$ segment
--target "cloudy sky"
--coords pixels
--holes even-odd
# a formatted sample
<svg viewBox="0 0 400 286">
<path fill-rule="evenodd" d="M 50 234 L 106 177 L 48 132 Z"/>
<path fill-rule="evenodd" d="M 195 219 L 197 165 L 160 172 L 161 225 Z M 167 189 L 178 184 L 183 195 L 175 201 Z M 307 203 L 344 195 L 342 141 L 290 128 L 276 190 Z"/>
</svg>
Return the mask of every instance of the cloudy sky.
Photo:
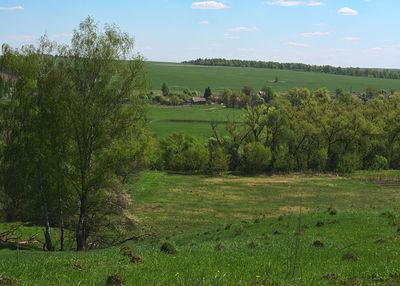
<svg viewBox="0 0 400 286">
<path fill-rule="evenodd" d="M 398 14 L 400 10 L 400 0 L 306 0 L 302 1 L 276 0 L 229 0 L 207 1 L 173 0 L 70 0 L 66 1 L 46 0 L 0 0 L 0 43 L 7 43 L 15 47 L 37 42 L 37 38 L 45 33 L 52 39 L 61 42 L 68 42 L 75 27 L 89 15 L 101 24 L 108 23 L 115 23 L 135 38 L 137 50 L 148 60 L 178 62 L 191 59 L 217 57 L 286 62 L 299 62 L 311 64 L 328 64 L 336 66 L 350 66 L 400 68 L 400 39 Z"/>
</svg>

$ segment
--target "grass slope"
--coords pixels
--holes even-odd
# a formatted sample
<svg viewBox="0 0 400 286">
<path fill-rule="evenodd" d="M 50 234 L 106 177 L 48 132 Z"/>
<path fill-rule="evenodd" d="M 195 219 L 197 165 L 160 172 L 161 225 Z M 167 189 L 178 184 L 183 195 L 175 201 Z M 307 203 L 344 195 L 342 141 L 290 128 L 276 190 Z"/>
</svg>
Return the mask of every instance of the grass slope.
<svg viewBox="0 0 400 286">
<path fill-rule="evenodd" d="M 371 86 L 380 89 L 387 90 L 391 89 L 400 90 L 400 80 L 380 79 L 334 75 L 317 73 L 291 71 L 283 70 L 248 68 L 199 66 L 170 63 L 148 62 L 147 67 L 149 78 L 152 83 L 152 89 L 159 90 L 163 82 L 167 82 L 172 90 L 182 90 L 186 88 L 203 92 L 206 87 L 210 86 L 213 91 L 226 88 L 239 89 L 246 85 L 251 86 L 256 89 L 260 89 L 266 85 L 271 86 L 274 90 L 283 92 L 293 88 L 307 88 L 314 90 L 323 87 L 333 91 L 337 88 L 342 88 L 347 91 L 356 91 L 360 92 Z M 279 83 L 271 83 L 277 75 L 279 79 Z"/>
<path fill-rule="evenodd" d="M 146 172 L 133 184 L 135 212 L 146 232 L 158 232 L 160 237 L 125 244 L 144 259 L 142 263 L 131 263 L 129 257 L 123 255 L 118 247 L 81 253 L 48 253 L 32 250 L 15 251 L 6 247 L 0 250 L 0 276 L 10 276 L 18 279 L 20 285 L 106 285 L 107 274 L 118 273 L 126 279 L 128 285 L 400 285 L 400 273 L 398 266 L 400 259 L 399 239 L 400 215 L 397 207 L 400 197 L 397 185 L 375 183 L 348 178 L 302 175 L 242 177 L 230 176 L 215 177 L 174 175 L 161 172 Z M 160 252 L 160 247 L 166 240 L 177 246 L 178 254 L 167 254 Z M 328 206 L 337 209 L 336 214 L 328 211 Z M 317 240 L 323 243 L 322 247 L 313 246 Z M 342 260 L 349 253 L 354 260 Z"/>
<path fill-rule="evenodd" d="M 388 224 L 392 221 L 377 211 L 342 211 L 333 217 L 326 212 L 320 211 L 306 214 L 301 217 L 301 228 L 298 232 L 298 216 L 287 216 L 280 219 L 273 218 L 250 221 L 209 229 L 209 231 L 130 243 L 125 244 L 142 257 L 143 262 L 139 264 L 130 262 L 130 258 L 122 255 L 118 247 L 84 253 L 46 253 L 39 251 L 17 251 L 5 250 L 0 251 L 0 275 L 16 277 L 21 285 L 105 285 L 108 274 L 117 273 L 126 279 L 128 285 L 333 285 L 400 285 L 398 234 L 395 226 Z M 178 253 L 173 255 L 160 252 L 160 246 L 166 239 L 176 245 Z M 355 255 L 356 261 L 343 260 L 343 256 L 349 254 Z M 323 242 L 323 247 L 313 246 L 316 240 Z M 317 222 L 324 224 L 318 227 Z"/>
<path fill-rule="evenodd" d="M 225 122 L 228 120 L 241 121 L 243 110 L 224 108 L 218 105 L 204 106 L 181 106 L 175 107 L 154 105 L 151 107 L 150 118 L 150 122 L 149 127 L 154 130 L 157 137 L 162 138 L 171 134 L 174 132 L 182 132 L 186 134 L 191 135 L 202 140 L 209 138 L 212 134 L 210 122 L 214 121 L 218 122 L 219 130 L 224 133 Z"/>
</svg>

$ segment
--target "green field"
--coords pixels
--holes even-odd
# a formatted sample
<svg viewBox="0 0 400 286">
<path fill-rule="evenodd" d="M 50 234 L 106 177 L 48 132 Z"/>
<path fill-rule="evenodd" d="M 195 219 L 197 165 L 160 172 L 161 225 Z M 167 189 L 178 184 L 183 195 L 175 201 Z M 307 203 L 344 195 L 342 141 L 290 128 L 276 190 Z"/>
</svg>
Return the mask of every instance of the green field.
<svg viewBox="0 0 400 286">
<path fill-rule="evenodd" d="M 150 122 L 149 127 L 154 130 L 155 133 L 158 138 L 162 138 L 171 134 L 174 132 L 181 132 L 195 137 L 203 141 L 212 135 L 212 131 L 210 122 L 214 121 L 218 123 L 219 130 L 224 133 L 225 131 L 225 125 L 227 120 L 232 120 L 236 122 L 242 120 L 243 110 L 235 109 L 229 109 L 216 104 L 215 105 L 193 106 L 176 106 L 178 107 L 154 105 L 151 108 L 149 116 L 150 118 Z"/>
<path fill-rule="evenodd" d="M 177 175 L 160 172 L 145 172 L 130 186 L 134 196 L 134 212 L 139 222 L 138 233 L 158 233 L 158 237 L 125 244 L 142 257 L 143 263 L 134 263 L 120 252 L 120 247 L 84 252 L 46 253 L 36 250 L 16 250 L 4 245 L 0 251 L 0 277 L 10 276 L 18 279 L 20 285 L 106 285 L 107 274 L 118 273 L 126 279 L 128 285 L 400 285 L 400 272 L 398 266 L 400 262 L 399 235 L 400 221 L 398 183 L 365 182 L 358 179 L 372 179 L 372 174 L 356 174 L 357 179 L 323 175 L 311 176 L 300 174 L 248 177 L 225 176 L 217 177 Z M 160 252 L 160 246 L 166 240 L 177 246 L 178 254 L 167 254 Z"/>
<path fill-rule="evenodd" d="M 302 72 L 283 70 L 249 68 L 200 66 L 192 65 L 169 63 L 147 62 L 147 68 L 152 90 L 160 90 L 163 82 L 167 82 L 171 90 L 179 91 L 186 88 L 203 92 L 206 87 L 210 86 L 212 90 L 221 90 L 227 88 L 237 90 L 246 85 L 252 86 L 255 90 L 260 89 L 265 85 L 270 86 L 276 91 L 285 92 L 292 88 L 307 88 L 311 90 L 315 90 L 319 88 L 326 88 L 331 91 L 333 91 L 338 88 L 342 88 L 347 91 L 363 92 L 368 87 L 374 87 L 380 90 L 390 90 L 388 89 L 400 90 L 400 80 L 380 79 L 334 75 L 318 73 Z M 279 81 L 277 84 L 272 82 L 278 75 Z"/>
</svg>

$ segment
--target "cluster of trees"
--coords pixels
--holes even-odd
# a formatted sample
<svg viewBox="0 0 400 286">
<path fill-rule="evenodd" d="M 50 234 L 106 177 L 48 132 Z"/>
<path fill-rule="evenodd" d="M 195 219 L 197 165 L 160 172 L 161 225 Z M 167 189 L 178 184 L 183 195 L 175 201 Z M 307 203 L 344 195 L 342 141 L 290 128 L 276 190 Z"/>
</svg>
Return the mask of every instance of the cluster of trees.
<svg viewBox="0 0 400 286">
<path fill-rule="evenodd" d="M 214 97 L 213 100 L 218 103 L 223 103 L 226 107 L 231 108 L 245 108 L 249 105 L 251 106 L 260 105 L 266 103 L 268 103 L 276 96 L 271 87 L 264 86 L 261 91 L 255 91 L 252 87 L 248 86 L 244 86 L 241 90 L 232 90 L 227 88 L 221 91 L 219 95 Z"/>
<path fill-rule="evenodd" d="M 16 80 L 2 80 L 9 98 L 0 102 L 0 202 L 1 216 L 10 221 L 28 221 L 45 226 L 45 246 L 49 251 L 54 250 L 54 242 L 51 237 L 50 226 L 58 226 L 61 230 L 61 250 L 64 250 L 64 228 L 75 233 L 77 251 L 93 246 L 113 243 L 136 225 L 130 210 L 131 199 L 129 192 L 123 187 L 128 175 L 140 169 L 148 167 L 149 159 L 153 153 L 151 133 L 146 129 L 145 107 L 135 91 L 145 86 L 142 59 L 133 54 L 133 39 L 114 26 L 106 25 L 102 31 L 91 18 L 86 18 L 74 32 L 70 46 L 63 46 L 51 43 L 44 35 L 38 47 L 25 46 L 18 50 L 3 44 L 0 70 L 4 70 Z"/>
<path fill-rule="evenodd" d="M 191 103 L 192 97 L 198 97 L 199 95 L 197 91 L 192 91 L 186 88 L 181 92 L 171 92 L 168 84 L 164 82 L 161 87 L 161 95 L 151 92 L 147 95 L 141 95 L 142 99 L 146 99 L 148 102 L 164 105 L 168 105 L 175 106 L 187 104 Z M 211 101 L 212 94 L 211 87 L 205 88 L 203 97 L 208 101 Z"/>
<path fill-rule="evenodd" d="M 400 93 L 385 96 L 381 95 L 364 102 L 339 89 L 333 99 L 325 88 L 312 92 L 307 89 L 291 89 L 288 95 L 275 94 L 267 103 L 248 105 L 242 123 L 227 123 L 227 136 L 222 136 L 214 124 L 212 125 L 213 135 L 204 146 L 189 136 L 175 134 L 163 140 L 160 146 L 163 169 L 181 171 L 201 171 L 210 173 L 226 171 L 239 171 L 245 173 L 300 171 L 334 172 L 345 173 L 360 169 L 372 169 L 376 170 L 389 168 L 400 169 Z"/>
<path fill-rule="evenodd" d="M 185 89 L 181 92 L 171 92 L 169 87 L 167 83 L 164 82 L 161 87 L 161 90 L 162 94 L 155 94 L 152 92 L 145 97 L 150 102 L 159 104 L 164 105 L 170 105 L 175 106 L 182 105 L 186 103 L 189 103 L 191 98 L 197 96 L 197 92 L 195 91 L 191 91 L 187 88 Z"/>
<path fill-rule="evenodd" d="M 269 62 L 260 61 L 238 60 L 231 60 L 218 58 L 208 59 L 199 59 L 201 58 L 195 60 L 182 62 L 188 64 L 214 66 L 222 66 L 243 67 L 264 68 L 284 70 L 289 70 L 309 72 L 314 72 L 341 75 L 354 76 L 378 78 L 393 79 L 400 79 L 400 71 L 397 71 L 385 69 L 355 68 L 352 67 L 348 68 L 336 67 L 328 65 L 321 66 L 298 63 L 281 63 L 269 61 Z"/>
</svg>

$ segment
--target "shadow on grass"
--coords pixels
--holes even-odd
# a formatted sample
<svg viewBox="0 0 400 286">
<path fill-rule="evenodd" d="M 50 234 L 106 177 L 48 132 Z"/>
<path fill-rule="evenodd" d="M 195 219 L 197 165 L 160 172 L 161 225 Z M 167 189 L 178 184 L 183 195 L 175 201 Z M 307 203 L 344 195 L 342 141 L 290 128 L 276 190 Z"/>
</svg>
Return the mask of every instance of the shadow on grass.
<svg viewBox="0 0 400 286">
<path fill-rule="evenodd" d="M 23 250 L 31 250 L 41 251 L 42 249 L 35 246 L 19 244 L 14 242 L 1 242 L 0 245 L 0 250 L 6 249 L 11 250 L 18 250 L 16 249 Z"/>
</svg>

